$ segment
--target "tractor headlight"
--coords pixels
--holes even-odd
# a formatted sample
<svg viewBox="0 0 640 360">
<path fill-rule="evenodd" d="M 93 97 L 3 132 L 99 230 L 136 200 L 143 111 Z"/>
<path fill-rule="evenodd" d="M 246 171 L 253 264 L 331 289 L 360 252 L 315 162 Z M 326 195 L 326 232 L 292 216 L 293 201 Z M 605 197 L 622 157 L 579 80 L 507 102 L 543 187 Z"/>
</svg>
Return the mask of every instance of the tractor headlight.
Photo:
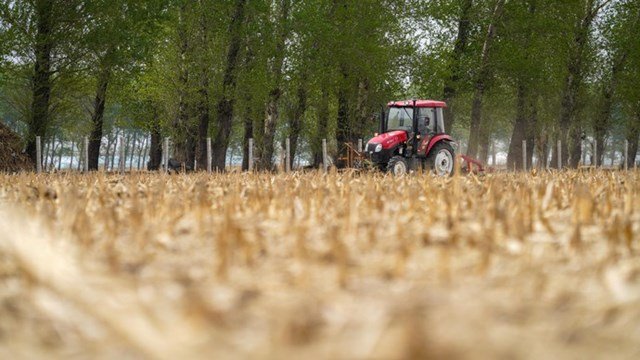
<svg viewBox="0 0 640 360">
<path fill-rule="evenodd" d="M 374 152 L 377 152 L 375 153 L 382 151 L 382 144 L 377 144 L 374 150 Z"/>
</svg>

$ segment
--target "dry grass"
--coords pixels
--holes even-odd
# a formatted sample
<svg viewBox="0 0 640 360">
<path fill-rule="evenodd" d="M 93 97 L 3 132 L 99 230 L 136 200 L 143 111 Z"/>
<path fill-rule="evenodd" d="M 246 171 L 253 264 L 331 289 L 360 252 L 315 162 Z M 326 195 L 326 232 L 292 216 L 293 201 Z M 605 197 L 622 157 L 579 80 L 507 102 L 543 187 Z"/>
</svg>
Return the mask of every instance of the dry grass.
<svg viewBox="0 0 640 360">
<path fill-rule="evenodd" d="M 442 179 L 420 176 L 393 178 L 380 175 L 332 174 L 251 175 L 247 174 L 199 175 L 0 175 L 0 358 L 66 357 L 233 358 L 478 358 L 639 357 L 640 349 L 640 173 L 606 172 L 503 174 Z"/>
</svg>

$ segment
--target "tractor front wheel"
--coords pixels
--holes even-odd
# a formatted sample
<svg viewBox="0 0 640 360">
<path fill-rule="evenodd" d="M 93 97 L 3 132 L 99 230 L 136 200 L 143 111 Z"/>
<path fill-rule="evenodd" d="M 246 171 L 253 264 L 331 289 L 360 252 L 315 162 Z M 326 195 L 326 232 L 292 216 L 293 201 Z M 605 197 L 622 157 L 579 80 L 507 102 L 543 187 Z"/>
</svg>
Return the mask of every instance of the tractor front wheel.
<svg viewBox="0 0 640 360">
<path fill-rule="evenodd" d="M 389 161 L 387 165 L 387 171 L 396 176 L 406 175 L 409 171 L 409 165 L 407 159 L 401 156 L 397 155 L 392 157 Z"/>
<path fill-rule="evenodd" d="M 444 141 L 437 144 L 430 150 L 427 160 L 428 165 L 433 171 L 436 175 L 441 176 L 450 176 L 453 174 L 455 161 L 454 151 L 450 144 Z"/>
</svg>

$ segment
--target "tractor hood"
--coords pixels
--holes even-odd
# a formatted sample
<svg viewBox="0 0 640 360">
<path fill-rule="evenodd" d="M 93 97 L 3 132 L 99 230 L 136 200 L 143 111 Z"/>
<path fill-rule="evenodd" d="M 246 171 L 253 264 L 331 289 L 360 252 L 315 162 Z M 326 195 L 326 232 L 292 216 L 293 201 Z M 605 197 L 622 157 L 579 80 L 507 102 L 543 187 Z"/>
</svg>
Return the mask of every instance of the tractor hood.
<svg viewBox="0 0 640 360">
<path fill-rule="evenodd" d="M 376 136 L 369 140 L 368 144 L 382 144 L 382 148 L 385 150 L 393 148 L 399 144 L 405 142 L 408 137 L 407 132 L 403 130 L 396 130 L 381 134 Z"/>
</svg>

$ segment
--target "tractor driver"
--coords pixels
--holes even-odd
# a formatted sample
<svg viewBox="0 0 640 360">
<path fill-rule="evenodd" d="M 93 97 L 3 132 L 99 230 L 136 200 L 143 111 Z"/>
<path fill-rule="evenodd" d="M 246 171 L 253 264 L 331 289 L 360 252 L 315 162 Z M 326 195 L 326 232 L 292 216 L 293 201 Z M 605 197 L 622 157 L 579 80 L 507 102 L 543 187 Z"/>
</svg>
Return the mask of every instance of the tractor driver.
<svg viewBox="0 0 640 360">
<path fill-rule="evenodd" d="M 421 136 L 425 137 L 431 134 L 432 132 L 432 128 L 430 116 L 426 115 L 424 116 L 419 118 L 418 125 L 418 130 Z"/>
</svg>

